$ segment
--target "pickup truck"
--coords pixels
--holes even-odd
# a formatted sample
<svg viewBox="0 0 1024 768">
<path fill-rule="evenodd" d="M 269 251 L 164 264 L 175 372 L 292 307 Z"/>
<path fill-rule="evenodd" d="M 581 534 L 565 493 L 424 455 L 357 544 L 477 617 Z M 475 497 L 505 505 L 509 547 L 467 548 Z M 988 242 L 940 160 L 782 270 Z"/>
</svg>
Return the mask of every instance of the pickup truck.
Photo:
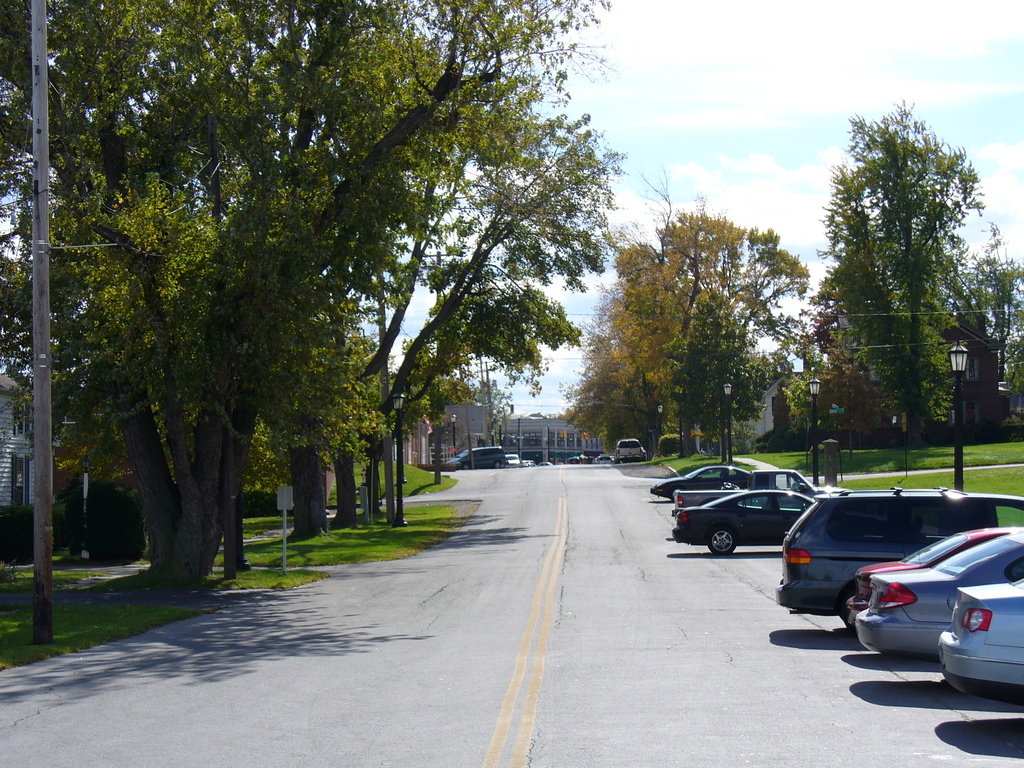
<svg viewBox="0 0 1024 768">
<path fill-rule="evenodd" d="M 773 469 L 769 470 L 755 470 L 730 480 L 716 488 L 705 488 L 693 490 L 673 490 L 672 495 L 676 508 L 702 505 L 712 500 L 734 493 L 738 490 L 783 490 L 812 495 L 820 490 L 814 487 L 810 481 L 795 470 Z M 650 492 L 655 493 L 654 487 Z"/>
<path fill-rule="evenodd" d="M 640 462 L 646 460 L 646 452 L 639 440 L 635 439 L 623 439 L 618 441 L 613 454 L 613 462 L 617 464 L 629 462 Z"/>
<path fill-rule="evenodd" d="M 794 491 L 766 489 L 735 492 L 710 501 L 706 505 L 677 508 L 675 514 L 676 524 L 672 531 L 675 542 L 707 546 L 711 553 L 717 555 L 730 555 L 739 544 L 780 544 L 791 526 L 814 501 L 810 497 Z"/>
</svg>

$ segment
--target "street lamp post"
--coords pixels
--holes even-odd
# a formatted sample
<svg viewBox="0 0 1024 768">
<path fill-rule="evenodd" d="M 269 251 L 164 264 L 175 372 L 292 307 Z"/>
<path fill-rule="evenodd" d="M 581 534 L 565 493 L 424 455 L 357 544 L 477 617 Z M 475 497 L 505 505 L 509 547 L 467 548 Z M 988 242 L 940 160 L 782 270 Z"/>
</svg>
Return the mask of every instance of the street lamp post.
<svg viewBox="0 0 1024 768">
<path fill-rule="evenodd" d="M 396 503 L 396 511 L 393 523 L 393 527 L 405 526 L 403 499 L 404 489 L 404 451 L 402 425 L 402 409 L 404 402 L 404 396 L 399 390 L 392 395 L 392 400 L 396 416 L 396 425 L 397 463 L 395 499 Z"/>
<path fill-rule="evenodd" d="M 663 429 L 663 413 L 664 409 L 662 404 L 657 405 L 658 421 L 658 427 L 654 453 L 657 453 L 658 444 L 659 444 Z"/>
<path fill-rule="evenodd" d="M 732 464 L 732 436 L 731 413 L 731 405 L 732 385 L 728 382 L 724 384 L 723 389 L 725 395 L 726 407 L 726 438 L 724 448 L 725 458 L 723 463 Z"/>
<path fill-rule="evenodd" d="M 962 379 L 967 366 L 968 352 L 960 340 L 949 351 L 950 366 L 954 376 L 954 489 L 962 492 L 964 487 L 963 468 L 963 402 Z"/>
<path fill-rule="evenodd" d="M 452 431 L 452 445 L 453 453 L 457 452 L 456 435 L 456 430 L 457 414 L 453 412 L 450 416 L 450 420 Z"/>
<path fill-rule="evenodd" d="M 810 437 L 812 445 L 812 469 L 813 483 L 817 486 L 819 483 L 819 469 L 817 433 L 818 417 L 818 396 L 820 392 L 821 382 L 817 377 L 813 377 L 808 383 L 808 388 L 811 398 L 811 432 Z"/>
</svg>

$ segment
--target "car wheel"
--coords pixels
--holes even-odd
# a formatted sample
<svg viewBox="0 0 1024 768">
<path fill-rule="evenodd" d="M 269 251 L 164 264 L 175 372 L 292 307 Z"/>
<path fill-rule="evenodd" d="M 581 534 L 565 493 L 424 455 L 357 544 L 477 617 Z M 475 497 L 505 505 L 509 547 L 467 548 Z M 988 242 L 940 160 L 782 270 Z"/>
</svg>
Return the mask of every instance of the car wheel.
<svg viewBox="0 0 1024 768">
<path fill-rule="evenodd" d="M 712 528 L 709 534 L 707 545 L 711 553 L 717 555 L 729 555 L 734 551 L 737 545 L 736 533 L 728 525 Z"/>
<path fill-rule="evenodd" d="M 855 584 L 852 582 L 846 585 L 840 593 L 837 602 L 837 612 L 843 623 L 844 627 L 848 632 L 855 633 L 856 629 L 855 623 L 851 621 L 846 607 L 847 602 L 855 593 Z"/>
</svg>

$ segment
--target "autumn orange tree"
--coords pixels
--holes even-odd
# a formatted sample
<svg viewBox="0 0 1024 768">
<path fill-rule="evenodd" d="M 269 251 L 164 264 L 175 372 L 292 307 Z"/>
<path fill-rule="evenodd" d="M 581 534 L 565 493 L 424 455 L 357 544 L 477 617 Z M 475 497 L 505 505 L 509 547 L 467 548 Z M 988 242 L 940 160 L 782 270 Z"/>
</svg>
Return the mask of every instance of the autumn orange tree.
<svg viewBox="0 0 1024 768">
<path fill-rule="evenodd" d="M 612 439 L 628 435 L 644 435 L 658 427 L 678 429 L 685 445 L 696 426 L 717 426 L 721 419 L 722 384 L 733 383 L 733 417 L 738 420 L 755 416 L 758 399 L 776 364 L 757 349 L 762 340 L 782 340 L 794 327 L 795 320 L 783 311 L 782 301 L 805 294 L 809 274 L 799 259 L 782 248 L 776 232 L 742 228 L 725 217 L 710 213 L 702 201 L 693 210 L 664 214 L 651 239 L 636 229 L 618 233 L 615 239 L 617 281 L 604 296 L 584 344 L 584 370 L 580 382 L 569 391 L 573 418 Z"/>
</svg>

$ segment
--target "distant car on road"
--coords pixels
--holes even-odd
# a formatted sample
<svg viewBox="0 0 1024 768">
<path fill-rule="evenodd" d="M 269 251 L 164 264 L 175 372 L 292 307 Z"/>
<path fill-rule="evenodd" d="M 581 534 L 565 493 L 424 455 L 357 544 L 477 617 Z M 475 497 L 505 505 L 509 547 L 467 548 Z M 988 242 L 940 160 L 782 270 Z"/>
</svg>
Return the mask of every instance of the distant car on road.
<svg viewBox="0 0 1024 768">
<path fill-rule="evenodd" d="M 610 465 L 614 463 L 614 459 L 611 455 L 607 454 L 601 454 L 594 458 L 592 463 L 596 465 Z"/>
<path fill-rule="evenodd" d="M 1021 672 L 1024 667 L 1024 580 L 1011 583 L 960 588 L 949 628 L 941 634 L 938 646 L 943 675 L 950 685 L 964 693 L 1024 706 L 1024 677 Z"/>
<path fill-rule="evenodd" d="M 813 502 L 812 498 L 790 491 L 760 490 L 734 493 L 714 500 L 703 506 L 681 508 L 676 511 L 676 525 L 672 531 L 675 542 L 707 546 L 713 555 L 730 555 L 739 544 L 780 544 L 791 526 Z"/>
<path fill-rule="evenodd" d="M 646 461 L 646 452 L 639 440 L 635 439 L 623 439 L 618 441 L 613 454 L 614 463 L 618 464 L 621 463 Z"/>
<path fill-rule="evenodd" d="M 463 451 L 453 456 L 450 462 L 458 469 L 472 468 L 476 469 L 491 468 L 500 468 L 507 465 L 507 459 L 504 450 L 499 446 L 486 446 L 472 449 L 472 465 L 468 453 Z"/>
<path fill-rule="evenodd" d="M 998 583 L 1010 583 L 1024 578 L 1024 534 L 1014 534 L 993 539 L 961 552 L 941 562 L 936 567 L 898 573 L 871 576 L 872 594 L 868 610 L 858 614 L 855 621 L 858 638 L 862 645 L 877 652 L 937 659 L 940 634 L 950 625 L 952 609 L 958 588 Z"/>
<path fill-rule="evenodd" d="M 512 468 L 518 468 L 524 466 L 520 458 L 517 454 L 505 454 L 506 466 Z"/>
</svg>

